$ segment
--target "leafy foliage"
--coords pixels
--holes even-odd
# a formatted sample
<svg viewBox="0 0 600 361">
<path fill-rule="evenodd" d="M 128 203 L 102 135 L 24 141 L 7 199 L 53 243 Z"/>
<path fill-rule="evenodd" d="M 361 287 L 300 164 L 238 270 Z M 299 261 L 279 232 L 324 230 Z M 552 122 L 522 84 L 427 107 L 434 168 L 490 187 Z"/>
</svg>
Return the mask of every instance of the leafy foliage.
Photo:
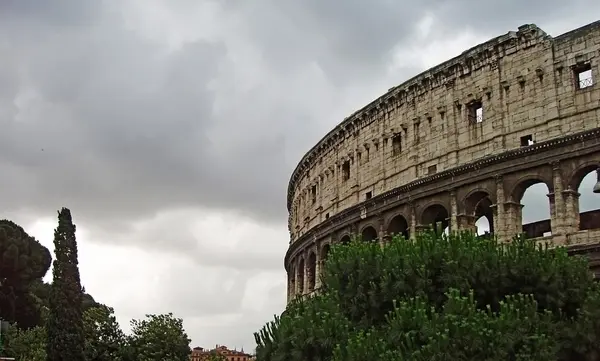
<svg viewBox="0 0 600 361">
<path fill-rule="evenodd" d="M 85 339 L 85 359 L 99 361 L 120 361 L 124 358 L 125 336 L 117 321 L 112 308 L 105 306 L 90 308 L 83 313 L 83 320 Z"/>
<path fill-rule="evenodd" d="M 38 361 L 46 361 L 46 332 L 44 327 L 37 326 L 26 330 L 19 329 L 16 325 L 11 325 L 6 335 L 4 335 L 6 339 L 6 356 L 13 357 L 17 360 Z"/>
<path fill-rule="evenodd" d="M 85 343 L 83 326 L 82 303 L 82 290 L 78 266 L 78 256 L 75 232 L 76 228 L 72 221 L 71 214 L 68 208 L 62 208 L 58 215 L 58 226 L 55 230 L 54 242 L 56 259 L 53 264 L 53 281 L 50 292 L 48 321 L 46 326 L 48 339 L 47 344 L 47 361 L 85 361 L 84 352 Z"/>
<path fill-rule="evenodd" d="M 189 340 L 183 329 L 182 321 L 170 315 L 151 315 L 144 321 L 133 320 L 134 332 L 132 336 L 125 336 L 115 318 L 113 309 L 99 303 L 81 287 L 79 276 L 75 230 L 69 210 L 64 208 L 59 213 L 59 223 L 55 233 L 55 257 L 52 284 L 44 283 L 42 279 L 51 264 L 50 252 L 33 238 L 26 234 L 22 228 L 10 221 L 0 220 L 0 317 L 13 322 L 2 336 L 4 354 L 0 346 L 0 356 L 14 357 L 18 361 L 72 360 L 101 361 L 135 361 L 154 360 L 154 354 L 158 359 L 171 361 L 186 360 L 189 353 Z"/>
<path fill-rule="evenodd" d="M 36 305 L 35 300 L 30 294 L 30 286 L 45 275 L 50 266 L 51 258 L 49 250 L 28 234 L 19 226 L 11 221 L 5 220 L 0 220 L 0 318 L 12 322 L 18 322 L 21 327 L 30 328 L 40 323 L 40 313 Z"/>
<path fill-rule="evenodd" d="M 325 264 L 320 295 L 290 304 L 285 312 L 255 334 L 258 361 L 309 360 L 363 361 L 370 360 L 585 360 L 600 354 L 600 286 L 594 285 L 586 260 L 579 257 L 569 257 L 565 249 L 549 249 L 519 237 L 509 244 L 499 244 L 495 240 L 466 233 L 440 237 L 426 231 L 418 236 L 416 242 L 395 238 L 385 246 L 354 240 L 349 246 L 337 245 L 332 248 Z"/>
<path fill-rule="evenodd" d="M 137 361 L 153 361 L 158 360 L 181 361 L 187 361 L 191 351 L 189 345 L 190 341 L 183 327 L 183 320 L 179 318 L 175 318 L 172 313 L 159 315 L 147 315 L 145 320 L 131 320 L 132 334 L 129 341 L 129 346 Z"/>
</svg>

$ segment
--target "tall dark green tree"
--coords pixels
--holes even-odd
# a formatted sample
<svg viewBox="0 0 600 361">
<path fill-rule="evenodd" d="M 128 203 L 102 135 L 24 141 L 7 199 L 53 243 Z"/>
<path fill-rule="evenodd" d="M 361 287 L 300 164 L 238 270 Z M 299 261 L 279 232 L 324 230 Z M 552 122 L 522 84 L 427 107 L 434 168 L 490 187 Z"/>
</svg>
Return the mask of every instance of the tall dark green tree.
<svg viewBox="0 0 600 361">
<path fill-rule="evenodd" d="M 0 220 L 0 318 L 12 322 L 16 322 L 20 327 L 27 328 L 34 327 L 40 323 L 40 313 L 35 300 L 31 295 L 31 286 L 42 279 L 51 265 L 51 256 L 49 250 L 25 232 L 23 228 L 9 220 Z"/>
<path fill-rule="evenodd" d="M 53 282 L 51 286 L 49 301 L 49 309 L 47 325 L 47 361 L 84 361 L 85 341 L 82 312 L 82 301 L 83 293 L 78 266 L 78 256 L 75 232 L 76 228 L 72 221 L 70 209 L 62 208 L 58 215 L 58 226 L 55 230 L 54 238 L 55 254 L 55 259 L 53 263 Z"/>
</svg>

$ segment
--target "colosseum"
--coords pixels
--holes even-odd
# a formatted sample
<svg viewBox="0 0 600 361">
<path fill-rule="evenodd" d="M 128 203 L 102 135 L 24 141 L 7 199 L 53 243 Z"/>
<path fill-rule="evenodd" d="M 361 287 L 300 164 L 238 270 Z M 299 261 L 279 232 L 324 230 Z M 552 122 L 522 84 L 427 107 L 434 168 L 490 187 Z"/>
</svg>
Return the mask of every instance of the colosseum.
<svg viewBox="0 0 600 361">
<path fill-rule="evenodd" d="M 482 217 L 488 219 L 490 232 L 505 242 L 522 231 L 534 239 L 568 246 L 571 253 L 584 253 L 590 255 L 591 268 L 600 275 L 600 210 L 579 212 L 579 196 L 595 197 L 600 191 L 600 90 L 595 79 L 600 71 L 600 20 L 556 37 L 552 37 L 533 24 L 525 25 L 470 49 L 457 56 L 406 81 L 348 117 L 324 137 L 301 159 L 290 179 L 287 198 L 289 217 L 290 245 L 284 261 L 288 277 L 288 301 L 303 295 L 309 295 L 319 288 L 319 271 L 332 243 L 349 241 L 352 234 L 361 234 L 364 241 L 385 242 L 392 233 L 413 237 L 419 230 L 441 222 L 444 228 L 455 230 L 475 230 L 475 221 Z M 523 195 L 528 188 L 539 183 L 546 184 L 550 219 L 527 224 L 522 223 Z M 598 176 L 596 185 L 580 189 L 583 178 L 594 171 Z"/>
</svg>

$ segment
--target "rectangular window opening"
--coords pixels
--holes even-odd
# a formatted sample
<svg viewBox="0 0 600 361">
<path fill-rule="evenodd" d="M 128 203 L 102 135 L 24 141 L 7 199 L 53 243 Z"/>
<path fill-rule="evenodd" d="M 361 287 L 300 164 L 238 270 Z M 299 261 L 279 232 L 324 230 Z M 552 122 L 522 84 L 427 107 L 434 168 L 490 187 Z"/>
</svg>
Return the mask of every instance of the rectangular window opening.
<svg viewBox="0 0 600 361">
<path fill-rule="evenodd" d="M 420 139 L 420 124 L 421 123 L 418 122 L 414 123 L 414 139 L 415 143 L 419 143 Z"/>
<path fill-rule="evenodd" d="M 368 200 L 372 198 L 372 191 L 368 191 L 370 192 L 367 192 L 365 196 L 366 196 L 366 200 Z"/>
<path fill-rule="evenodd" d="M 313 185 L 311 189 L 311 198 L 312 204 L 315 204 L 316 202 L 317 190 L 317 186 L 315 185 Z"/>
<path fill-rule="evenodd" d="M 325 219 L 329 219 L 329 213 L 326 213 L 325 215 Z"/>
<path fill-rule="evenodd" d="M 520 144 L 522 147 L 527 146 L 534 144 L 533 138 L 531 134 L 530 135 L 522 136 L 520 139 Z"/>
<path fill-rule="evenodd" d="M 350 163 L 349 161 L 345 161 L 342 166 L 342 179 L 343 181 L 347 181 L 350 177 Z"/>
<path fill-rule="evenodd" d="M 397 133 L 399 134 L 395 134 L 392 138 L 392 152 L 393 156 L 395 156 L 401 153 L 402 149 L 402 140 L 401 133 Z"/>
<path fill-rule="evenodd" d="M 437 171 L 437 165 L 434 164 L 434 165 L 429 166 L 427 170 L 428 175 L 431 175 L 436 173 Z"/>
<path fill-rule="evenodd" d="M 584 89 L 592 86 L 594 82 L 593 81 L 593 77 L 591 65 L 590 63 L 578 65 L 573 68 L 577 89 Z"/>
<path fill-rule="evenodd" d="M 473 124 L 482 123 L 483 121 L 483 106 L 481 101 L 475 101 L 467 105 L 467 111 L 468 121 Z"/>
</svg>

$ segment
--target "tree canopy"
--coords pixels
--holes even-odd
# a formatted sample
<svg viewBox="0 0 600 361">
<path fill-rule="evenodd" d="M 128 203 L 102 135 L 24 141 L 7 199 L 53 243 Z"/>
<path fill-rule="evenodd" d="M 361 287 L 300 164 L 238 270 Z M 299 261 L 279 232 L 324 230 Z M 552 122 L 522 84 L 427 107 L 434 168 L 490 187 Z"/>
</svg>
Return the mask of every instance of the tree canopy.
<svg viewBox="0 0 600 361">
<path fill-rule="evenodd" d="M 568 256 L 565 248 L 549 249 L 519 237 L 509 244 L 501 244 L 492 239 L 478 237 L 469 233 L 438 236 L 431 232 L 424 232 L 413 242 L 396 236 L 385 246 L 355 240 L 348 245 L 334 245 L 325 263 L 320 293 L 315 296 L 292 302 L 280 317 L 276 317 L 255 334 L 258 361 L 315 361 L 320 360 L 353 361 L 374 360 L 596 360 L 600 355 L 600 287 L 594 283 L 585 258 Z"/>
<path fill-rule="evenodd" d="M 41 279 L 47 272 L 51 263 L 51 256 L 49 250 L 25 232 L 23 228 L 9 220 L 0 220 L 0 318 L 12 322 L 17 322 L 23 327 L 27 328 L 36 326 L 40 321 L 40 313 L 35 301 L 30 292 L 30 288 L 34 282 Z"/>
<path fill-rule="evenodd" d="M 86 294 L 79 277 L 75 229 L 69 209 L 64 208 L 59 212 L 58 225 L 55 231 L 55 256 L 52 285 L 42 281 L 51 263 L 50 252 L 14 222 L 4 220 L 0 221 L 0 318 L 11 321 L 8 330 L 2 330 L 2 344 L 0 348 L 0 356 L 14 357 L 18 361 L 75 360 L 96 361 L 142 361 L 159 359 L 172 361 L 187 360 L 190 351 L 188 338 L 183 328 L 183 321 L 171 314 L 148 315 L 144 320 L 132 320 L 132 334 L 128 336 L 123 333 L 114 315 L 113 309 L 95 301 L 91 295 Z"/>
<path fill-rule="evenodd" d="M 145 320 L 131 320 L 132 334 L 129 340 L 129 345 L 136 356 L 136 361 L 153 361 L 158 360 L 181 361 L 187 361 L 191 350 L 189 346 L 190 341 L 183 327 L 183 320 L 175 317 L 171 313 L 158 315 L 147 315 Z"/>
<path fill-rule="evenodd" d="M 85 340 L 85 349 L 84 347 L 85 360 L 106 361 L 122 361 L 124 357 L 124 348 L 126 345 L 126 338 L 117 321 L 112 308 L 105 306 L 98 306 L 86 310 L 83 315 L 83 320 Z"/>
<path fill-rule="evenodd" d="M 58 226 L 55 230 L 54 242 L 56 259 L 53 264 L 53 280 L 50 291 L 48 321 L 46 326 L 47 338 L 47 361 L 85 361 L 84 351 L 85 343 L 84 335 L 82 307 L 83 295 L 78 266 L 78 257 L 76 237 L 75 233 L 76 228 L 72 221 L 70 210 L 66 208 L 62 208 L 58 215 Z"/>
</svg>

